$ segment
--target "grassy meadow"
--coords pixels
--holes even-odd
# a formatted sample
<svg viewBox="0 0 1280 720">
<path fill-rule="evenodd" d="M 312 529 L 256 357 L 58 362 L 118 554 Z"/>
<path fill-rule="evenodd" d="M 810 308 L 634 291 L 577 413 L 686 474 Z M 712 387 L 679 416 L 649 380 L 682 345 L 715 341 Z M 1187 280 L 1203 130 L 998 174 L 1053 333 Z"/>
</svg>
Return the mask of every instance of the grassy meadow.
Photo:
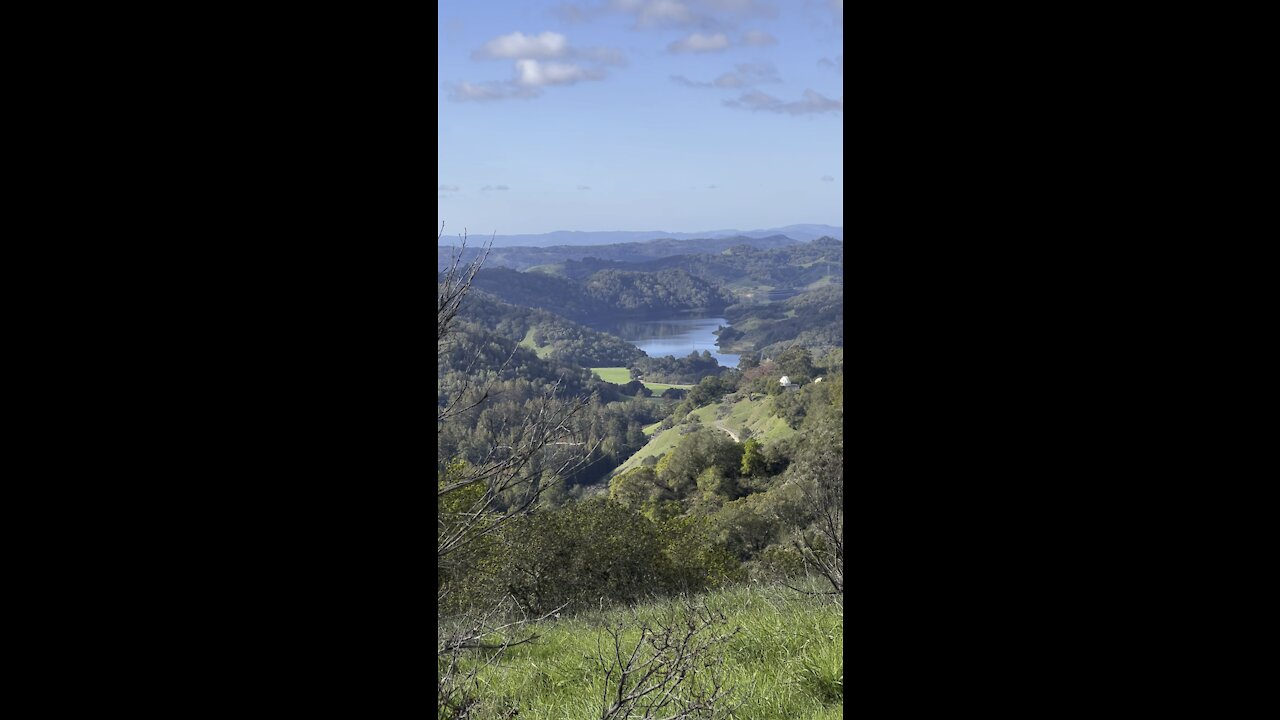
<svg viewBox="0 0 1280 720">
<path fill-rule="evenodd" d="M 833 720 L 843 717 L 843 610 L 827 597 L 806 596 L 782 587 L 737 586 L 699 596 L 709 607 L 727 614 L 726 630 L 741 629 L 725 643 L 725 685 L 734 687 L 731 697 L 736 710 L 732 717 L 748 720 Z M 484 701 L 476 719 L 505 718 L 512 708 L 518 708 L 519 720 L 590 720 L 600 718 L 603 671 L 597 659 L 598 647 L 612 642 L 603 628 L 612 623 L 636 624 L 636 618 L 652 617 L 666 610 L 670 601 L 655 601 L 630 610 L 589 611 L 573 617 L 541 623 L 529 629 L 541 636 L 534 642 L 509 648 L 500 661 L 479 671 L 479 695 Z M 634 642 L 639 630 L 632 630 L 624 639 Z"/>
<path fill-rule="evenodd" d="M 597 367 L 589 369 L 598 377 L 606 382 L 623 385 L 631 381 L 629 368 L 623 367 Z M 693 388 L 693 385 L 685 384 L 675 384 L 657 383 L 645 381 L 644 385 L 657 395 L 670 388 L 685 389 Z"/>
</svg>

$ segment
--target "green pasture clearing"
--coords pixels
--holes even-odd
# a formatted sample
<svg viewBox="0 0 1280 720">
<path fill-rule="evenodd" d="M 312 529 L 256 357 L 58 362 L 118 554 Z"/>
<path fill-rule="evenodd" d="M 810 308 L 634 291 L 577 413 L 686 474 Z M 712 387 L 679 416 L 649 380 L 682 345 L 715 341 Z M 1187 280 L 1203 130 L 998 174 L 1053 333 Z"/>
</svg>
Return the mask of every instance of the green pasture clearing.
<svg viewBox="0 0 1280 720">
<path fill-rule="evenodd" d="M 629 367 L 602 367 L 589 369 L 603 381 L 621 385 L 629 383 L 631 379 Z M 644 381 L 644 385 L 656 394 L 660 394 L 669 388 L 690 389 L 694 385 L 679 384 L 655 383 Z"/>
<path fill-rule="evenodd" d="M 545 345 L 539 348 L 535 343 L 533 337 L 535 330 L 530 328 L 523 339 L 519 343 L 520 346 L 528 348 L 534 351 L 538 357 L 544 359 L 550 356 L 552 349 L 551 345 Z"/>
<path fill-rule="evenodd" d="M 631 381 L 629 369 L 625 367 L 599 367 L 590 369 L 593 373 L 603 381 L 622 385 Z"/>
</svg>

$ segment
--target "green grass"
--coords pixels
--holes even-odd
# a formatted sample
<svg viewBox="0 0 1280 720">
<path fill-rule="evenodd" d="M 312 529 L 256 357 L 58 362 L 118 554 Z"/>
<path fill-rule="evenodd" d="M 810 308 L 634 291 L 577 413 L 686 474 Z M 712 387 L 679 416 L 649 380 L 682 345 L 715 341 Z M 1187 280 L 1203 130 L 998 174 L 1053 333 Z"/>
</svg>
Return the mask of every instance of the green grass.
<svg viewBox="0 0 1280 720">
<path fill-rule="evenodd" d="M 735 403 L 731 412 L 724 420 L 724 425 L 741 436 L 744 429 L 750 431 L 750 436 L 763 442 L 768 442 L 795 434 L 794 430 L 783 420 L 771 412 L 769 399 L 757 395 L 756 400 L 752 401 L 745 398 Z"/>
<path fill-rule="evenodd" d="M 687 384 L 676 384 L 656 383 L 644 381 L 644 385 L 655 393 L 659 394 L 670 388 L 684 389 L 686 390 L 695 386 Z"/>
<path fill-rule="evenodd" d="M 724 427 L 733 431 L 744 443 L 743 430 L 750 430 L 750 437 L 767 443 L 796 434 L 794 430 L 782 419 L 771 412 L 769 398 L 758 394 L 754 401 L 744 398 L 735 403 L 732 410 L 723 420 Z M 643 459 L 669 453 L 677 447 L 684 436 L 680 433 L 683 423 L 652 437 L 649 442 L 610 473 L 609 478 L 639 467 Z M 698 416 L 703 426 L 712 428 L 717 420 L 718 402 L 689 412 L 690 417 Z M 653 436 L 657 424 L 642 428 L 646 435 Z"/>
<path fill-rule="evenodd" d="M 645 458 L 656 456 L 670 452 L 678 445 L 681 436 L 678 427 L 669 429 L 654 437 L 643 447 L 630 457 L 610 474 L 610 477 L 626 472 L 640 465 Z"/>
<path fill-rule="evenodd" d="M 826 597 L 807 597 L 781 587 L 736 587 L 702 595 L 709 606 L 728 615 L 727 629 L 741 628 L 725 646 L 725 685 L 734 687 L 732 700 L 739 705 L 734 717 L 755 720 L 825 720 L 843 717 L 843 610 Z M 476 720 L 502 717 L 503 707 L 519 707 L 519 720 L 586 720 L 599 718 L 603 673 L 597 661 L 597 642 L 609 641 L 603 629 L 608 622 L 635 623 L 629 610 L 598 611 L 541 624 L 530 629 L 541 636 L 534 642 L 509 649 L 500 662 L 483 669 L 478 676 L 482 708 Z M 651 617 L 663 611 L 668 602 L 658 601 L 635 608 L 639 617 Z M 633 630 L 625 638 L 633 642 L 638 633 Z"/>
<path fill-rule="evenodd" d="M 602 367 L 589 369 L 603 381 L 621 385 L 631 381 L 629 368 L 623 367 Z M 693 385 L 654 383 L 645 381 L 644 385 L 657 395 L 669 388 L 688 389 L 693 387 Z"/>
<path fill-rule="evenodd" d="M 598 368 L 589 368 L 593 373 L 603 381 L 618 384 L 627 384 L 631 379 L 629 369 L 625 367 L 600 367 Z"/>
<path fill-rule="evenodd" d="M 698 417 L 700 422 L 705 426 L 711 426 L 716 419 L 716 411 L 718 404 L 712 404 L 694 410 L 689 413 L 689 418 Z"/>
<path fill-rule="evenodd" d="M 538 348 L 533 339 L 534 329 L 530 328 L 527 332 L 525 337 L 519 342 L 519 345 L 533 350 L 539 358 L 545 359 L 550 355 L 552 348 L 549 344 Z"/>
<path fill-rule="evenodd" d="M 661 421 L 649 425 L 642 428 L 643 435 L 644 434 L 651 437 L 661 423 Z"/>
</svg>

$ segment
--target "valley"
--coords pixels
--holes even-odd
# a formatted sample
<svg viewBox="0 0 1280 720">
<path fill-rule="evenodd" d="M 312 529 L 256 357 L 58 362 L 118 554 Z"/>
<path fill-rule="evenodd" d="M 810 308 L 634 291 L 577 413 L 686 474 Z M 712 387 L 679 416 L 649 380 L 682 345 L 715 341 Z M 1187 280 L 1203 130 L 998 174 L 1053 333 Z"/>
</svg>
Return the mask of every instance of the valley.
<svg viewBox="0 0 1280 720">
<path fill-rule="evenodd" d="M 799 243 L 784 237 L 726 246 L 657 241 L 601 252 L 592 246 L 504 248 L 493 266 L 473 267 L 467 294 L 441 334 L 437 382 L 441 543 L 474 536 L 461 554 L 442 561 L 443 617 L 464 618 L 475 603 L 496 604 L 500 617 L 530 617 L 551 642 L 577 648 L 586 634 L 603 632 L 598 620 L 629 608 L 690 618 L 692 599 L 705 603 L 760 593 L 819 617 L 842 612 L 843 382 L 843 242 L 827 237 Z M 807 708 L 802 716 L 768 702 L 764 693 L 741 694 L 766 717 L 826 717 L 842 696 L 843 671 L 835 664 L 810 691 L 792 696 L 786 708 Z M 579 666 L 545 647 L 510 654 L 515 666 L 482 670 L 487 683 L 520 683 L 532 669 L 523 662 L 541 657 L 549 673 L 575 674 Z M 568 690 L 544 693 L 538 703 L 579 702 L 580 692 Z M 438 274 L 443 297 L 461 276 L 455 265 Z M 784 692 L 809 676 L 776 677 L 768 692 Z M 759 630 L 761 642 L 786 642 L 780 627 Z M 761 672 L 745 660 L 734 666 L 738 672 Z M 763 609 L 744 613 L 744 619 L 759 623 Z M 830 645 L 811 646 L 827 660 Z"/>
</svg>

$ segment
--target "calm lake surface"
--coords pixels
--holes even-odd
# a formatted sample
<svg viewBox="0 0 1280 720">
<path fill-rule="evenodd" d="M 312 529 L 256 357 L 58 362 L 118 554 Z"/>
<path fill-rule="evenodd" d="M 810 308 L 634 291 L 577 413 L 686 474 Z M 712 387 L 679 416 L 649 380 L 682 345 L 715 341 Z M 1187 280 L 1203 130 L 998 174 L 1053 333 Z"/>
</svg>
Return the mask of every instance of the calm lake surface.
<svg viewBox="0 0 1280 720">
<path fill-rule="evenodd" d="M 728 327 L 729 323 L 724 317 L 662 316 L 664 317 L 615 319 L 590 323 L 591 328 L 615 335 L 635 345 L 652 357 L 672 355 L 678 358 L 687 356 L 692 352 L 709 351 L 721 366 L 737 367 L 740 355 L 720 353 L 716 345 L 717 338 L 713 333 L 721 326 Z"/>
</svg>

